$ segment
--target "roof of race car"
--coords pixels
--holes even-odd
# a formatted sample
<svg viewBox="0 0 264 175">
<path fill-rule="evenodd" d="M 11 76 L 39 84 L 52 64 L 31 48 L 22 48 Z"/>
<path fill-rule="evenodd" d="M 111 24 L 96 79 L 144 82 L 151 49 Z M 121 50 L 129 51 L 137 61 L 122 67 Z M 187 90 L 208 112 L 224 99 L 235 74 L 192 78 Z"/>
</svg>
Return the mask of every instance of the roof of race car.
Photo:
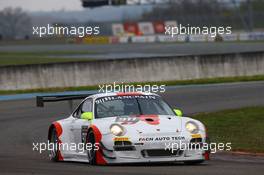
<svg viewBox="0 0 264 175">
<path fill-rule="evenodd" d="M 158 94 L 145 92 L 111 92 L 109 93 L 102 93 L 94 94 L 90 96 L 89 96 L 85 99 L 90 98 L 94 98 L 94 99 L 102 97 L 115 96 L 130 96 L 145 95 L 152 95 L 159 96 Z"/>
</svg>

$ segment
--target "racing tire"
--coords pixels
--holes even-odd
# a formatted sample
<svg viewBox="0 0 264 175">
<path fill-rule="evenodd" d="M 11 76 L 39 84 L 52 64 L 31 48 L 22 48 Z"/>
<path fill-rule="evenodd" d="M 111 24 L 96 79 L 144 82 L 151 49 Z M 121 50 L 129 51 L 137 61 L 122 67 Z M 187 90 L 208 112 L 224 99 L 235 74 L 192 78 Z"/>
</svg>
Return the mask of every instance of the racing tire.
<svg viewBox="0 0 264 175">
<path fill-rule="evenodd" d="M 59 141 L 56 130 L 54 127 L 51 132 L 50 141 L 49 139 L 50 143 L 54 144 L 53 145 L 52 150 L 50 150 L 49 156 L 51 160 L 56 162 L 59 161 Z"/>
<path fill-rule="evenodd" d="M 90 165 L 95 165 L 97 164 L 96 157 L 97 151 L 95 149 L 95 136 L 92 130 L 91 130 L 87 133 L 87 137 L 86 141 L 87 145 L 89 143 L 92 145 L 90 149 L 88 151 L 87 149 L 87 154 L 88 160 Z"/>
<path fill-rule="evenodd" d="M 196 165 L 200 164 L 204 162 L 204 160 L 198 160 L 194 161 L 187 161 L 183 163 L 186 165 Z"/>
</svg>

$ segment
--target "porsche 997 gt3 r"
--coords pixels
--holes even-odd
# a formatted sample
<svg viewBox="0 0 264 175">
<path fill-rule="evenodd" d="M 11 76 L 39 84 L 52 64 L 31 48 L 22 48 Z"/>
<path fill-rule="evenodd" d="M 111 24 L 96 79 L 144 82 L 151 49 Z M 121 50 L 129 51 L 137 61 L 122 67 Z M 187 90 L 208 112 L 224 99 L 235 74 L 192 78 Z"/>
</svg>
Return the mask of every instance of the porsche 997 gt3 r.
<svg viewBox="0 0 264 175">
<path fill-rule="evenodd" d="M 87 162 L 93 165 L 98 164 L 138 163 L 153 162 L 175 162 L 200 163 L 209 158 L 209 152 L 202 149 L 189 149 L 191 144 L 194 143 L 195 147 L 202 145 L 206 142 L 206 130 L 204 125 L 200 122 L 191 118 L 181 116 L 180 110 L 174 110 L 156 94 L 150 93 L 103 93 L 101 94 L 87 95 L 45 96 L 37 96 L 37 106 L 44 106 L 45 102 L 61 101 L 66 100 L 84 99 L 69 117 L 52 123 L 49 128 L 48 135 L 49 142 L 56 145 L 50 152 L 51 159 L 57 161 L 72 161 Z M 73 143 L 77 145 L 83 143 L 84 152 L 79 149 L 62 149 L 60 145 Z M 187 145 L 183 149 L 182 145 Z"/>
</svg>

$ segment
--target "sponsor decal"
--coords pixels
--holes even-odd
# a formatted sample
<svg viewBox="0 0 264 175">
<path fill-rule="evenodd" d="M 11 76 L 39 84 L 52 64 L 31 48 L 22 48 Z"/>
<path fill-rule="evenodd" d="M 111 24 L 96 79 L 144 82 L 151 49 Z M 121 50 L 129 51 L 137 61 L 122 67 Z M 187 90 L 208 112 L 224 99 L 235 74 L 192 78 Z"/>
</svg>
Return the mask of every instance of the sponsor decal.
<svg viewBox="0 0 264 175">
<path fill-rule="evenodd" d="M 127 22 L 125 23 L 124 24 L 124 29 L 126 33 L 131 33 L 137 35 L 139 32 L 138 24 L 134 22 Z"/>
<path fill-rule="evenodd" d="M 128 125 L 138 123 L 136 122 L 140 121 L 138 117 L 134 115 L 132 116 L 120 116 L 116 117 L 115 123 L 116 122 L 118 122 L 122 124 L 123 125 Z"/>
<path fill-rule="evenodd" d="M 157 21 L 153 23 L 154 27 L 155 34 L 156 33 L 164 33 L 165 31 L 165 27 L 164 22 L 160 21 Z"/>
<path fill-rule="evenodd" d="M 168 141 L 172 141 L 185 140 L 185 137 L 183 136 L 164 136 L 160 137 L 141 137 L 139 138 L 139 142 L 149 142 L 149 141 L 153 142 L 157 141 L 156 142 Z"/>
<path fill-rule="evenodd" d="M 82 143 L 85 143 L 85 141 L 87 134 L 88 130 L 88 126 L 82 126 L 81 131 L 81 137 Z"/>
<path fill-rule="evenodd" d="M 160 98 L 160 97 L 153 95 L 121 95 L 117 96 L 112 96 L 100 98 L 95 100 L 95 103 L 98 104 L 103 103 L 109 101 L 117 100 L 130 99 L 140 98 L 143 99 L 155 99 Z"/>
<path fill-rule="evenodd" d="M 129 138 L 127 137 L 116 137 L 115 136 L 114 141 L 129 141 Z"/>
<path fill-rule="evenodd" d="M 202 138 L 201 134 L 192 134 L 192 136 L 191 134 L 192 138 Z"/>
<path fill-rule="evenodd" d="M 138 92 L 119 92 L 118 91 L 117 96 L 129 96 L 130 95 L 131 96 L 142 95 L 142 93 Z"/>
<path fill-rule="evenodd" d="M 123 125 L 130 125 L 135 124 L 140 121 L 146 122 L 147 124 L 154 125 L 158 125 L 160 120 L 158 115 L 132 115 L 130 116 L 120 116 L 116 117 L 115 123 L 116 122 L 118 122 L 122 124 Z"/>
</svg>

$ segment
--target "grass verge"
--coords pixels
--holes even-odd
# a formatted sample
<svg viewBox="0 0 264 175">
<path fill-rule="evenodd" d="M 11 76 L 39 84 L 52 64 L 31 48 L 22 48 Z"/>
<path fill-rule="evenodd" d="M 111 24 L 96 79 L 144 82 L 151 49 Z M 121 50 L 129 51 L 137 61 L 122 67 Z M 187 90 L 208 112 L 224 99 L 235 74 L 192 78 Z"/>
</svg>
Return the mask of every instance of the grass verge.
<svg viewBox="0 0 264 175">
<path fill-rule="evenodd" d="M 129 85 L 164 85 L 168 86 L 179 85 L 195 85 L 210 84 L 225 83 L 238 82 L 259 81 L 264 81 L 264 75 L 257 75 L 255 76 L 248 76 L 232 77 L 212 78 L 203 79 L 185 80 L 166 81 L 152 82 L 146 82 L 126 83 Z M 0 95 L 15 94 L 27 93 L 44 92 L 54 92 L 75 91 L 95 90 L 99 89 L 97 84 L 92 86 L 71 87 L 62 87 L 64 88 L 58 87 L 41 89 L 37 89 L 17 90 L 0 90 Z"/>
<path fill-rule="evenodd" d="M 32 58 L 28 57 L 26 58 L 0 58 L 0 66 L 20 65 L 27 65 L 38 64 L 55 63 L 72 62 L 85 62 L 94 60 L 95 59 L 81 58 L 58 58 L 36 57 Z"/>
<path fill-rule="evenodd" d="M 50 51 L 48 52 L 0 52 L 0 66 L 17 65 L 39 64 L 52 63 L 71 62 L 86 61 L 90 61 L 94 59 L 85 58 L 82 58 L 82 55 L 93 54 L 97 54 L 92 52 L 86 51 Z M 75 55 L 79 55 L 77 56 L 81 58 L 64 58 L 65 54 L 66 56 Z"/>
<path fill-rule="evenodd" d="M 264 122 L 264 107 L 250 107 L 246 108 L 230 110 L 226 110 L 218 112 L 208 113 L 203 113 L 192 116 L 192 117 L 201 121 L 207 126 L 209 136 L 212 142 L 220 143 L 220 142 L 224 143 L 231 142 L 232 144 L 232 151 L 242 151 L 256 153 L 264 153 L 264 128 L 263 130 Z"/>
</svg>

